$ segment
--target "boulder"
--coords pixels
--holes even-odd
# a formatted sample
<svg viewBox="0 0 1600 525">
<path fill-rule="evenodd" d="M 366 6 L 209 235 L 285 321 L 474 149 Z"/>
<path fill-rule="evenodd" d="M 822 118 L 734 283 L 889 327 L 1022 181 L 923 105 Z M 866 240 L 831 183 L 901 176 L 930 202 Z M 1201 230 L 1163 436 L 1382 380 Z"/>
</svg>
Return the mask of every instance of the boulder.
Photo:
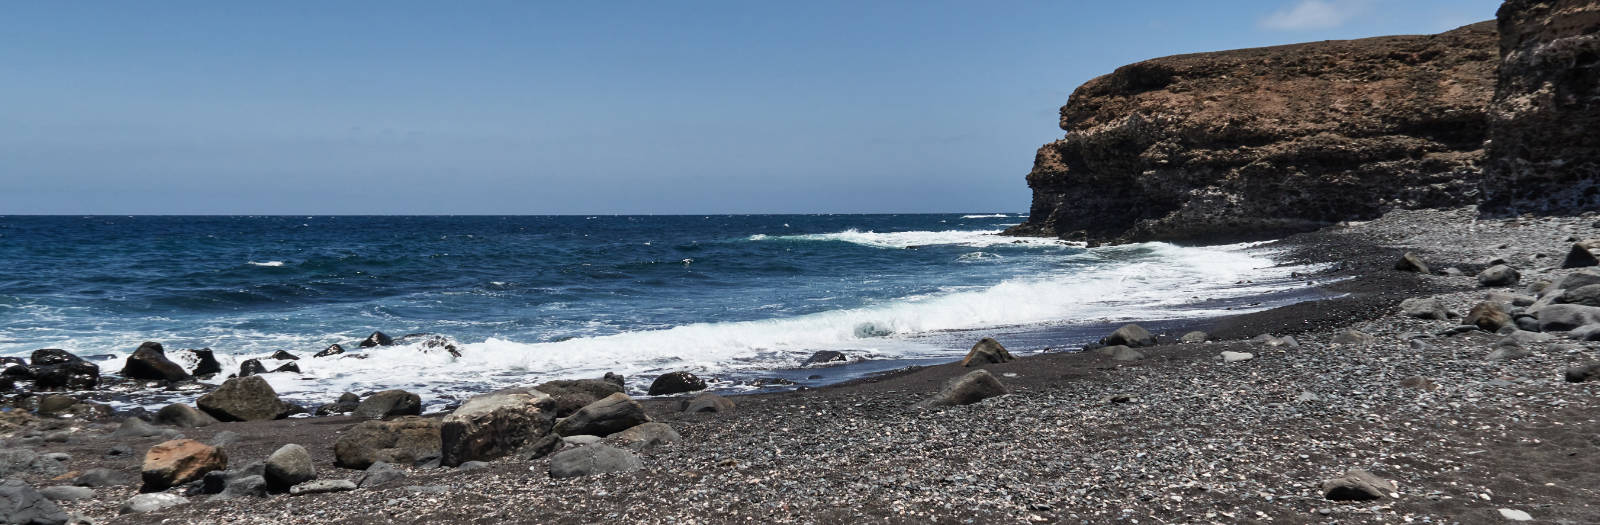
<svg viewBox="0 0 1600 525">
<path fill-rule="evenodd" d="M 930 407 L 964 405 L 975 403 L 987 398 L 1004 395 L 1008 393 L 1007 389 L 991 374 L 986 370 L 981 369 L 970 372 L 947 383 L 943 389 L 932 398 L 918 404 L 923 407 Z"/>
<path fill-rule="evenodd" d="M 347 392 L 342 394 L 334 403 L 319 406 L 315 411 L 315 415 L 322 416 L 354 412 L 361 403 L 361 399 L 357 395 Z"/>
<path fill-rule="evenodd" d="M 403 479 L 407 476 L 401 469 L 390 463 L 386 462 L 376 462 L 367 468 L 359 479 L 357 484 L 361 488 L 370 488 L 380 486 L 387 483 Z"/>
<path fill-rule="evenodd" d="M 1539 295 L 1544 296 L 1555 294 L 1560 291 L 1576 289 L 1592 285 L 1600 285 L 1600 271 L 1590 270 L 1580 270 L 1561 277 L 1541 291 Z"/>
<path fill-rule="evenodd" d="M 684 406 L 683 412 L 696 413 L 719 413 L 732 411 L 735 407 L 735 403 L 722 396 L 712 393 L 703 393 L 688 401 Z"/>
<path fill-rule="evenodd" d="M 516 451 L 516 456 L 521 459 L 526 460 L 533 460 L 542 458 L 559 450 L 565 445 L 564 438 L 554 433 L 550 433 Z"/>
<path fill-rule="evenodd" d="M 1600 341 L 1600 324 L 1590 324 L 1572 330 L 1567 334 L 1569 338 L 1581 341 Z"/>
<path fill-rule="evenodd" d="M 610 395 L 624 392 L 622 384 L 602 379 L 580 379 L 578 380 L 559 380 L 547 382 L 534 387 L 534 389 L 550 396 L 552 403 L 554 417 L 565 417 L 587 405 Z"/>
<path fill-rule="evenodd" d="M 268 373 L 268 371 L 259 359 L 248 359 L 240 363 L 240 370 L 237 377 L 246 377 L 261 374 Z"/>
<path fill-rule="evenodd" d="M 1485 360 L 1490 361 L 1506 361 L 1518 359 L 1531 356 L 1532 352 L 1516 345 L 1497 345 L 1495 349 L 1485 356 Z"/>
<path fill-rule="evenodd" d="M 1507 326 L 1514 326 L 1511 318 L 1500 302 L 1487 301 L 1479 303 L 1472 308 L 1462 324 L 1472 325 L 1489 332 L 1497 332 Z"/>
<path fill-rule="evenodd" d="M 37 390 L 45 391 L 58 390 L 91 390 L 97 388 L 100 371 L 98 365 L 85 361 L 80 360 L 45 366 L 15 367 L 6 370 L 19 369 L 28 370 Z"/>
<path fill-rule="evenodd" d="M 335 465 L 343 468 L 364 469 L 378 462 L 411 465 L 423 458 L 438 454 L 441 449 L 440 421 L 413 416 L 409 416 L 387 421 L 365 421 L 346 430 L 334 444 Z"/>
<path fill-rule="evenodd" d="M 67 523 L 70 517 L 56 505 L 29 485 L 19 480 L 7 479 L 0 482 L 0 517 L 8 524 L 49 525 L 59 525 Z"/>
<path fill-rule="evenodd" d="M 79 357 L 62 349 L 41 349 L 33 351 L 29 360 L 30 364 L 37 366 L 47 366 L 84 361 Z"/>
<path fill-rule="evenodd" d="M 440 429 L 441 445 L 440 465 L 453 467 L 468 461 L 493 459 L 504 456 L 550 432 L 553 418 L 549 410 L 551 403 L 549 396 L 535 390 L 523 392 L 497 392 L 472 398 L 443 419 Z"/>
<path fill-rule="evenodd" d="M 1369 334 L 1353 329 L 1347 329 L 1335 335 L 1331 341 L 1332 344 L 1352 346 L 1368 346 L 1376 343 L 1376 338 Z"/>
<path fill-rule="evenodd" d="M 556 424 L 553 430 L 556 434 L 563 436 L 586 435 L 609 435 L 652 420 L 641 405 L 625 394 L 616 393 L 584 407 Z"/>
<path fill-rule="evenodd" d="M 155 414 L 153 422 L 157 424 L 168 425 L 186 428 L 194 428 L 207 426 L 219 422 L 214 418 L 184 403 L 174 403 L 164 407 Z"/>
<path fill-rule="evenodd" d="M 39 493 L 47 499 L 54 501 L 70 501 L 88 499 L 94 497 L 94 491 L 86 487 L 63 485 L 45 487 L 39 489 Z"/>
<path fill-rule="evenodd" d="M 977 365 L 1008 362 L 1015 359 L 1004 346 L 994 339 L 990 338 L 983 338 L 971 348 L 969 352 L 961 362 L 961 366 L 966 367 Z"/>
<path fill-rule="evenodd" d="M 658 376 L 652 383 L 648 390 L 648 395 L 654 396 L 675 394 L 703 390 L 707 388 L 706 382 L 692 373 L 684 371 L 677 371 Z"/>
<path fill-rule="evenodd" d="M 1244 352 L 1224 351 L 1220 354 L 1224 362 L 1234 362 L 1247 361 L 1253 359 L 1254 355 L 1252 353 Z"/>
<path fill-rule="evenodd" d="M 1432 273 L 1428 266 L 1420 257 L 1413 253 L 1407 252 L 1398 259 L 1395 264 L 1394 269 L 1400 271 L 1428 274 Z"/>
<path fill-rule="evenodd" d="M 131 477 L 119 471 L 106 468 L 92 468 L 84 471 L 73 479 L 72 483 L 77 486 L 96 488 L 104 487 L 130 485 L 134 482 Z"/>
<path fill-rule="evenodd" d="M 1453 315 L 1440 299 L 1433 297 L 1413 298 L 1402 301 L 1400 307 L 1403 315 L 1416 318 L 1438 320 L 1447 320 Z"/>
<path fill-rule="evenodd" d="M 269 495 L 268 484 L 262 474 L 245 474 L 227 478 L 224 485 L 212 496 L 211 500 L 225 500 L 246 497 L 264 498 Z"/>
<path fill-rule="evenodd" d="M 353 412 L 354 416 L 367 419 L 383 419 L 411 415 L 420 415 L 422 406 L 418 395 L 401 390 L 396 389 L 383 391 L 373 394 L 360 402 Z"/>
<path fill-rule="evenodd" d="M 1541 332 L 1564 331 L 1572 330 L 1587 325 L 1600 323 L 1600 307 L 1570 304 L 1556 304 L 1539 309 L 1537 316 L 1539 324 L 1538 328 Z"/>
<path fill-rule="evenodd" d="M 625 387 L 625 378 L 623 375 L 612 372 L 607 372 L 601 379 L 605 381 L 611 382 L 620 387 Z"/>
<path fill-rule="evenodd" d="M 1568 367 L 1565 371 L 1564 376 L 1566 381 L 1576 383 L 1584 382 L 1600 378 L 1600 362 L 1591 362 Z"/>
<path fill-rule="evenodd" d="M 1142 360 L 1145 356 L 1139 351 L 1124 345 L 1115 345 L 1113 346 L 1105 346 L 1094 349 L 1093 352 L 1106 356 L 1116 361 L 1133 361 Z"/>
<path fill-rule="evenodd" d="M 259 376 L 250 376 L 229 379 L 215 390 L 200 397 L 196 402 L 199 409 L 221 421 L 249 421 L 278 419 L 288 416 L 292 408 L 280 400 L 268 382 Z"/>
<path fill-rule="evenodd" d="M 1350 470 L 1343 476 L 1327 480 L 1322 483 L 1322 489 L 1326 499 L 1336 501 L 1369 501 L 1387 498 L 1398 487 L 1391 482 L 1378 477 L 1364 470 Z"/>
<path fill-rule="evenodd" d="M 1206 342 L 1209 336 L 1206 332 L 1200 331 L 1192 331 L 1184 334 L 1180 337 L 1179 341 L 1183 343 L 1188 343 L 1193 344 Z"/>
<path fill-rule="evenodd" d="M 277 350 L 267 358 L 277 360 L 287 360 L 291 361 L 300 359 L 299 357 L 285 350 Z"/>
<path fill-rule="evenodd" d="M 1124 345 L 1133 348 L 1156 345 L 1157 341 L 1156 337 L 1143 328 L 1136 324 L 1127 324 L 1117 329 L 1111 334 L 1101 340 L 1101 344 L 1108 346 Z"/>
<path fill-rule="evenodd" d="M 820 365 L 837 362 L 843 362 L 847 361 L 847 356 L 842 352 L 831 350 L 824 350 L 816 352 L 803 362 L 801 366 L 807 366 Z"/>
<path fill-rule="evenodd" d="M 293 362 L 287 362 L 270 371 L 272 373 L 292 373 L 299 374 L 301 371 L 297 363 Z"/>
<path fill-rule="evenodd" d="M 137 417 L 128 417 L 121 422 L 118 428 L 110 434 L 112 438 L 137 438 L 161 436 L 170 438 L 179 435 L 177 431 L 169 429 L 160 429 Z"/>
<path fill-rule="evenodd" d="M 28 449 L 16 448 L 12 449 L 0 449 L 0 477 L 8 477 L 21 474 L 28 474 L 48 476 L 52 477 L 67 473 L 66 463 L 71 457 L 66 454 L 40 454 Z"/>
<path fill-rule="evenodd" d="M 670 425 L 658 422 L 651 422 L 637 425 L 621 432 L 606 436 L 606 440 L 618 446 L 637 451 L 679 441 L 681 437 Z"/>
<path fill-rule="evenodd" d="M 550 458 L 549 473 L 552 478 L 567 478 L 600 474 L 629 472 L 643 469 L 642 461 L 632 452 L 602 444 L 595 444 L 587 446 L 565 450 L 555 454 Z"/>
<path fill-rule="evenodd" d="M 37 413 L 42 416 L 48 416 L 57 414 L 68 410 L 74 405 L 78 404 L 78 400 L 72 397 L 63 395 L 46 395 L 41 397 L 38 404 Z"/>
<path fill-rule="evenodd" d="M 190 377 L 183 367 L 168 359 L 161 344 L 156 342 L 145 342 L 128 357 L 121 372 L 124 377 L 135 379 L 154 380 L 181 381 Z"/>
<path fill-rule="evenodd" d="M 1589 239 L 1574 243 L 1562 264 L 1562 268 L 1590 267 L 1600 265 L 1600 239 Z"/>
<path fill-rule="evenodd" d="M 318 358 L 342 354 L 345 352 L 344 348 L 336 342 L 325 349 L 314 354 L 313 357 Z"/>
<path fill-rule="evenodd" d="M 185 361 L 190 372 L 194 376 L 208 376 L 221 373 L 222 369 L 220 362 L 215 358 L 214 351 L 208 347 L 200 349 L 187 349 L 179 351 L 180 360 Z"/>
<path fill-rule="evenodd" d="M 143 484 L 141 491 L 146 492 L 162 491 L 168 488 L 200 479 L 207 472 L 226 469 L 228 458 L 222 450 L 190 439 L 178 439 L 157 444 L 147 451 L 141 469 Z"/>
<path fill-rule="evenodd" d="M 1600 307 L 1600 284 L 1591 284 L 1563 291 L 1556 302 L 1566 304 L 1576 304 Z"/>
<path fill-rule="evenodd" d="M 355 483 L 349 480 L 323 480 L 319 481 L 314 481 L 294 486 L 288 490 L 291 495 L 298 495 L 324 493 L 339 492 L 354 490 L 358 487 Z"/>
<path fill-rule="evenodd" d="M 381 346 L 389 346 L 394 344 L 394 339 L 380 331 L 375 331 L 358 345 L 362 348 L 367 348 Z"/>
<path fill-rule="evenodd" d="M 293 486 L 315 479 L 317 475 L 310 453 L 302 446 L 297 444 L 286 444 L 279 448 L 270 455 L 264 463 L 264 478 L 270 491 L 281 492 Z"/>
<path fill-rule="evenodd" d="M 120 508 L 119 513 L 124 514 L 156 512 L 172 507 L 189 503 L 188 499 L 178 494 L 162 493 L 148 493 L 135 495 Z"/>
<path fill-rule="evenodd" d="M 1520 273 L 1509 266 L 1503 264 L 1499 264 L 1490 267 L 1484 270 L 1477 275 L 1477 279 L 1480 285 L 1486 287 L 1492 287 L 1511 286 L 1517 283 L 1520 279 Z"/>
</svg>

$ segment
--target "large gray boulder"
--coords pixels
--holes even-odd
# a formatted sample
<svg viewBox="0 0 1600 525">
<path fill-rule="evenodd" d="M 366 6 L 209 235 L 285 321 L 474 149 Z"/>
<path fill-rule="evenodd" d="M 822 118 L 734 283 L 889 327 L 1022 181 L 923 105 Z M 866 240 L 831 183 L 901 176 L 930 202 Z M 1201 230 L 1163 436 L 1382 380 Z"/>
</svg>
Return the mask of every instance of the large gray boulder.
<svg viewBox="0 0 1600 525">
<path fill-rule="evenodd" d="M 421 414 L 421 406 L 420 396 L 401 390 L 396 389 L 383 391 L 373 394 L 360 402 L 353 412 L 354 416 L 367 419 L 385 419 L 396 417 Z"/>
<path fill-rule="evenodd" d="M 69 516 L 55 504 L 26 483 L 17 480 L 7 479 L 0 482 L 0 517 L 8 524 L 53 525 L 60 525 L 69 521 Z"/>
<path fill-rule="evenodd" d="M 604 379 L 580 379 L 576 380 L 559 380 L 547 382 L 533 388 L 550 396 L 555 417 L 566 417 L 587 405 L 611 395 L 624 392 L 623 386 L 619 383 Z"/>
<path fill-rule="evenodd" d="M 1579 304 L 1589 306 L 1600 306 L 1600 284 L 1593 284 L 1572 289 L 1564 290 L 1559 297 L 1557 302 L 1567 304 Z"/>
<path fill-rule="evenodd" d="M 1099 342 L 1106 346 L 1124 345 L 1133 348 L 1157 345 L 1156 337 L 1145 329 L 1136 324 L 1127 324 L 1119 328 Z"/>
<path fill-rule="evenodd" d="M 961 366 L 966 367 L 977 365 L 1008 362 L 1015 359 L 1003 345 L 993 338 L 983 338 L 972 347 L 969 352 L 961 362 Z"/>
<path fill-rule="evenodd" d="M 1537 315 L 1540 331 L 1544 332 L 1573 330 L 1586 325 L 1600 323 L 1600 307 L 1571 304 L 1555 304 L 1540 309 Z"/>
<path fill-rule="evenodd" d="M 652 421 L 641 405 L 625 394 L 617 393 L 584 407 L 556 424 L 553 429 L 555 433 L 562 436 L 589 435 L 603 436 L 622 431 L 637 425 Z"/>
<path fill-rule="evenodd" d="M 961 405 L 971 404 L 988 398 L 1008 394 L 1007 390 L 989 371 L 980 369 L 966 374 L 947 383 L 944 389 L 932 398 L 918 404 L 923 407 L 931 407 Z"/>
<path fill-rule="evenodd" d="M 441 465 L 454 467 L 468 461 L 494 459 L 508 454 L 548 433 L 551 429 L 553 417 L 549 411 L 552 404 L 549 396 L 535 390 L 499 392 L 474 397 L 443 419 L 441 426 Z"/>
<path fill-rule="evenodd" d="M 121 372 L 124 377 L 135 379 L 178 381 L 190 378 L 189 373 L 180 365 L 168 359 L 161 344 L 156 342 L 145 342 L 126 359 L 125 365 Z"/>
<path fill-rule="evenodd" d="M 371 488 L 402 479 L 407 476 L 401 469 L 394 465 L 386 462 L 377 462 L 368 467 L 360 477 L 358 483 L 359 488 Z"/>
<path fill-rule="evenodd" d="M 292 407 L 280 400 L 275 391 L 266 380 L 259 376 L 251 376 L 229 379 L 215 390 L 197 399 L 196 403 L 201 410 L 221 421 L 248 421 L 280 419 L 289 415 Z"/>
<path fill-rule="evenodd" d="M 382 462 L 410 465 L 423 458 L 439 454 L 441 447 L 440 421 L 414 416 L 408 416 L 388 421 L 365 421 L 346 430 L 334 444 L 335 465 L 344 468 L 365 469 L 375 463 Z"/>
<path fill-rule="evenodd" d="M 643 465 L 639 458 L 632 452 L 603 444 L 594 444 L 586 446 L 564 450 L 550 457 L 549 473 L 552 478 L 567 478 L 600 474 L 629 472 L 641 469 Z"/>
<path fill-rule="evenodd" d="M 277 492 L 282 492 L 295 485 L 316 479 L 317 475 L 310 453 L 302 446 L 297 444 L 285 444 L 269 456 L 264 465 L 264 478 L 268 484 L 268 488 Z"/>
</svg>

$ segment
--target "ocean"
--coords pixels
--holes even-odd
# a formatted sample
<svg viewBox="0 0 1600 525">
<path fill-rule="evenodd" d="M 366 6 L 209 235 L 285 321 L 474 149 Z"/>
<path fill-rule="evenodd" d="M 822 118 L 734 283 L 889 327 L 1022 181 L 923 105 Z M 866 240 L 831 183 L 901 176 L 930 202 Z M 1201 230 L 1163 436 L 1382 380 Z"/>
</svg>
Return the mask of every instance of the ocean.
<svg viewBox="0 0 1600 525">
<path fill-rule="evenodd" d="M 159 341 L 169 350 L 210 347 L 229 372 L 241 361 L 285 350 L 300 356 L 301 374 L 267 373 L 268 380 L 286 399 L 309 404 L 327 402 L 342 392 L 402 388 L 419 393 L 430 407 L 446 406 L 472 393 L 557 379 L 621 373 L 640 391 L 656 373 L 687 369 L 730 391 L 772 387 L 759 379 L 785 378 L 791 386 L 833 381 L 908 364 L 958 358 L 981 336 L 1008 334 L 1001 342 L 1021 354 L 1080 346 L 1117 322 L 1196 319 L 1271 307 L 1305 298 L 1304 268 L 1277 264 L 1270 249 L 1255 244 L 1197 247 L 1150 243 L 1095 248 L 1053 239 L 1004 237 L 999 231 L 1026 218 L 1013 213 L 885 215 L 519 216 L 177 216 L 0 217 L 0 355 L 24 356 L 38 348 L 61 348 L 97 361 L 111 374 L 142 341 Z M 404 346 L 359 349 L 355 344 L 372 332 L 441 334 L 457 342 L 461 356 Z M 823 369 L 798 369 L 799 363 L 818 350 L 843 350 L 852 363 Z M 122 404 L 157 404 L 186 396 L 170 392 L 157 398 L 128 397 Z M 312 354 L 336 342 L 349 353 L 314 359 Z"/>
</svg>

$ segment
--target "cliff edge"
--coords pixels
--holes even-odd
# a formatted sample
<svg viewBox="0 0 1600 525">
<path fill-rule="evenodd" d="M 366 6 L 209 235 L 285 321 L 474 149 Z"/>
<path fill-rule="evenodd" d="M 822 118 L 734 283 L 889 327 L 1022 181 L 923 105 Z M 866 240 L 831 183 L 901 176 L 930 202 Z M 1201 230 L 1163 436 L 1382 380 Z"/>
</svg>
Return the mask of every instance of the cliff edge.
<svg viewBox="0 0 1600 525">
<path fill-rule="evenodd" d="M 1312 229 L 1342 220 L 1376 217 L 1389 209 L 1456 205 L 1481 201 L 1481 166 L 1488 129 L 1486 111 L 1494 92 L 1499 54 L 1496 24 L 1492 20 L 1436 35 L 1380 37 L 1173 56 L 1127 65 L 1078 87 L 1059 113 L 1065 137 L 1040 148 L 1027 180 L 1034 193 L 1029 220 L 1007 232 L 1101 242 L 1259 238 Z"/>
</svg>

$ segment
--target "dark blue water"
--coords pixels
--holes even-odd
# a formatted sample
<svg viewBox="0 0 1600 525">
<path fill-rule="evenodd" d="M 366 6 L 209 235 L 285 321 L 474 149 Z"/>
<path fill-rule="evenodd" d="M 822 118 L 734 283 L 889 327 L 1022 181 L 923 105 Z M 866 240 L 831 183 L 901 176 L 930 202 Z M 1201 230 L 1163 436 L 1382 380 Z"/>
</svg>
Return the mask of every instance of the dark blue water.
<svg viewBox="0 0 1600 525">
<path fill-rule="evenodd" d="M 685 368 L 712 375 L 790 366 L 816 349 L 843 349 L 857 356 L 882 359 L 936 356 L 959 350 L 966 335 L 943 341 L 938 334 L 1003 327 L 1100 322 L 1115 318 L 1213 316 L 1211 300 L 1267 293 L 1294 285 L 1267 255 L 1240 247 L 1186 248 L 1155 244 L 1088 250 L 1056 240 L 1004 238 L 994 234 L 1021 217 L 948 215 L 410 217 L 0 217 L 0 354 L 17 355 L 50 346 L 84 354 L 124 355 L 145 340 L 162 341 L 169 349 L 209 347 L 235 361 L 284 349 L 305 356 L 333 343 L 351 344 L 377 329 L 393 335 L 420 332 L 443 334 L 460 343 L 461 358 L 400 347 L 367 351 L 374 359 L 331 358 L 301 361 L 305 376 L 271 378 L 275 386 L 289 393 L 397 386 L 443 392 L 614 371 L 635 374 Z"/>
</svg>

